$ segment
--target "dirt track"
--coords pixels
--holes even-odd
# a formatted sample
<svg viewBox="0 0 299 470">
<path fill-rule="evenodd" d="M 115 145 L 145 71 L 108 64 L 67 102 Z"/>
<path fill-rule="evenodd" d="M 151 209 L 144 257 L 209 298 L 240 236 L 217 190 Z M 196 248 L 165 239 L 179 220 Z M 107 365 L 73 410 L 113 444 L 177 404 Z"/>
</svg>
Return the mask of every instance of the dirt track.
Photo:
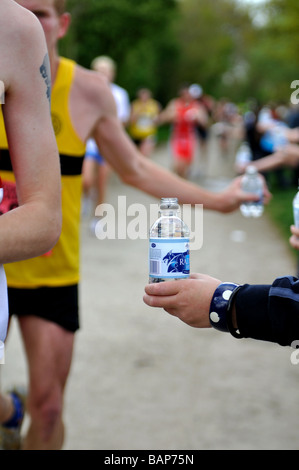
<svg viewBox="0 0 299 470">
<path fill-rule="evenodd" d="M 248 340 L 236 340 L 230 336 L 212 330 L 200 331 L 189 327 L 160 310 L 151 309 L 142 303 L 143 288 L 147 280 L 147 240 L 100 240 L 89 235 L 87 221 L 82 222 L 82 236 L 81 330 L 77 336 L 73 365 L 66 393 L 65 408 L 66 436 L 65 449 L 145 450 L 246 449 L 299 449 L 297 430 L 299 405 L 298 391 L 299 367 L 291 364 L 290 357 L 292 350 L 275 345 Z M 204 212 L 204 243 L 202 249 L 192 252 L 191 267 L 193 271 L 208 273 L 223 280 L 253 283 L 269 283 L 278 275 L 295 274 L 296 264 L 280 234 L 265 214 L 261 219 L 253 221 L 244 219 L 239 212 L 229 215 Z M 26 383 L 25 367 L 22 349 L 16 325 L 13 326 L 6 350 L 6 364 L 2 368 L 2 382 L 4 388 L 16 383 Z M 231 175 L 231 161 L 218 160 L 213 152 L 208 164 L 206 184 L 215 189 L 226 184 Z M 117 203 L 117 195 L 126 195 L 128 204 L 136 202 L 148 205 L 155 200 L 123 185 L 112 175 L 106 202 Z M 168 156 L 164 148 L 153 156 L 159 163 L 168 166 Z"/>
</svg>

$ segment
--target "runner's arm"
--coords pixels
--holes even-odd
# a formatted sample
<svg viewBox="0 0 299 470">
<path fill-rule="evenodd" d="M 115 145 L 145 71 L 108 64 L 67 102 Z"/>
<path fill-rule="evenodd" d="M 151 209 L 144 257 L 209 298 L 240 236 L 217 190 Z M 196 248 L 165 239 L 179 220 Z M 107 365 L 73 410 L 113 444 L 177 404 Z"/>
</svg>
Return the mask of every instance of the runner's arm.
<svg viewBox="0 0 299 470">
<path fill-rule="evenodd" d="M 157 198 L 178 196 L 180 203 L 197 204 L 204 204 L 205 209 L 215 210 L 221 212 L 229 212 L 237 209 L 242 201 L 247 201 L 252 199 L 252 195 L 242 192 L 240 185 L 240 178 L 236 179 L 223 191 L 218 193 L 207 190 L 180 178 L 174 174 L 159 166 L 149 159 L 145 159 L 138 151 L 136 147 L 121 126 L 115 112 L 115 108 L 109 92 L 102 91 L 100 104 L 102 111 L 102 115 L 97 124 L 93 135 L 101 152 L 104 157 L 120 176 L 124 182 Z M 269 199 L 269 193 L 265 187 L 265 200 Z"/>
<path fill-rule="evenodd" d="M 7 80 L 5 92 L 5 103 L 2 107 L 12 164 L 16 179 L 19 207 L 0 217 L 0 263 L 5 263 L 33 257 L 48 251 L 56 242 L 59 236 L 61 228 L 61 211 L 60 200 L 61 196 L 59 160 L 55 137 L 53 131 L 50 114 L 50 73 L 48 65 L 47 51 L 43 32 L 39 23 L 31 13 L 27 12 L 22 24 L 22 28 L 16 36 L 15 44 L 9 44 L 15 52 L 11 59 L 10 73 Z"/>
</svg>

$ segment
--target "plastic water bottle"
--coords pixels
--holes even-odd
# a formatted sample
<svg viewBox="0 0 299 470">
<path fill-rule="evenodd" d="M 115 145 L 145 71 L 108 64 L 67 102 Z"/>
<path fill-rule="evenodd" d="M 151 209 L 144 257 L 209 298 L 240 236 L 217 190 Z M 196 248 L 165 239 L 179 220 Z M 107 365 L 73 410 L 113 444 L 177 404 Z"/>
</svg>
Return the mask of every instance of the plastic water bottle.
<svg viewBox="0 0 299 470">
<path fill-rule="evenodd" d="M 294 223 L 297 228 L 299 228 L 299 181 L 298 183 L 298 191 L 295 196 L 293 200 L 293 209 L 294 219 Z"/>
<path fill-rule="evenodd" d="M 255 201 L 250 201 L 242 203 L 240 207 L 241 213 L 246 217 L 252 217 L 256 218 L 261 216 L 263 212 L 264 208 L 263 201 L 263 181 L 257 170 L 254 166 L 250 165 L 246 168 L 245 174 L 243 177 L 241 183 L 241 187 L 244 192 L 252 193 L 259 196 L 259 200 Z"/>
<path fill-rule="evenodd" d="M 273 132 L 273 150 L 275 151 L 279 150 L 280 147 L 283 147 L 289 143 L 288 139 L 286 135 L 286 132 L 288 128 L 283 124 L 281 124 L 274 127 Z"/>
<path fill-rule="evenodd" d="M 1 177 L 0 178 L 0 203 L 2 202 L 4 194 L 3 185 Z"/>
<path fill-rule="evenodd" d="M 243 172 L 245 167 L 251 162 L 252 158 L 252 153 L 249 146 L 247 142 L 242 142 L 236 154 L 235 164 L 237 172 Z"/>
<path fill-rule="evenodd" d="M 190 271 L 190 256 L 189 252 L 190 240 L 189 238 L 190 234 L 189 229 L 180 217 L 180 208 L 177 198 L 162 198 L 160 203 L 159 214 L 159 218 L 155 221 L 150 230 L 149 247 L 149 283 L 157 283 L 169 280 L 184 279 L 189 277 Z"/>
</svg>

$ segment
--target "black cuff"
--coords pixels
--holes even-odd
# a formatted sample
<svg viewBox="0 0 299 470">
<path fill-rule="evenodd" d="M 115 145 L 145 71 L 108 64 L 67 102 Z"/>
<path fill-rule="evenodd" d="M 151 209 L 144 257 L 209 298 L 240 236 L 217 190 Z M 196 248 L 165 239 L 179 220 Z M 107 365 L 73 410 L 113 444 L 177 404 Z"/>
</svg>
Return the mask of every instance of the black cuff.
<svg viewBox="0 0 299 470">
<path fill-rule="evenodd" d="M 267 341 L 273 341 L 273 334 L 268 313 L 268 304 L 270 285 L 244 285 L 239 290 L 235 297 L 235 304 L 237 324 L 241 335 L 246 338 L 250 338 Z"/>
<path fill-rule="evenodd" d="M 209 315 L 211 326 L 220 331 L 225 332 L 230 332 L 234 337 L 239 338 L 241 337 L 239 331 L 234 329 L 232 323 L 231 312 L 232 300 L 234 296 L 241 286 L 233 283 L 221 283 L 216 289 L 213 295 L 210 307 Z"/>
</svg>

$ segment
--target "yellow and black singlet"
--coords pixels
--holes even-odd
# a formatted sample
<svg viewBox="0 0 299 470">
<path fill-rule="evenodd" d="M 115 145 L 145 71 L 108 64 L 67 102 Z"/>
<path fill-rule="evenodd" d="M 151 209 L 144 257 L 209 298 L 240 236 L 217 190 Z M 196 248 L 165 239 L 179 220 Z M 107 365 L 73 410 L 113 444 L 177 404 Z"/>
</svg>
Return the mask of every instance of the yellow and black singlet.
<svg viewBox="0 0 299 470">
<path fill-rule="evenodd" d="M 33 288 L 45 286 L 53 287 L 71 285 L 79 282 L 79 247 L 80 211 L 82 188 L 82 167 L 85 150 L 85 144 L 78 136 L 72 124 L 69 112 L 69 96 L 74 77 L 75 62 L 61 57 L 56 79 L 52 89 L 51 102 L 51 108 L 52 120 L 60 157 L 62 189 L 62 232 L 59 240 L 51 251 L 42 256 L 23 261 L 5 265 L 8 286 L 19 288 Z M 10 160 L 2 113 L 0 113 L 0 148 L 1 152 L 0 169 L 4 190 L 4 197 L 0 208 L 1 214 L 18 206 L 15 186 L 15 181 Z"/>
<path fill-rule="evenodd" d="M 150 136 L 155 136 L 157 132 L 157 125 L 155 124 L 155 120 L 159 114 L 159 105 L 155 100 L 151 99 L 146 102 L 136 99 L 132 104 L 132 108 L 133 114 L 136 114 L 137 118 L 135 122 L 132 122 L 129 128 L 129 133 L 133 139 L 144 139 Z"/>
</svg>

